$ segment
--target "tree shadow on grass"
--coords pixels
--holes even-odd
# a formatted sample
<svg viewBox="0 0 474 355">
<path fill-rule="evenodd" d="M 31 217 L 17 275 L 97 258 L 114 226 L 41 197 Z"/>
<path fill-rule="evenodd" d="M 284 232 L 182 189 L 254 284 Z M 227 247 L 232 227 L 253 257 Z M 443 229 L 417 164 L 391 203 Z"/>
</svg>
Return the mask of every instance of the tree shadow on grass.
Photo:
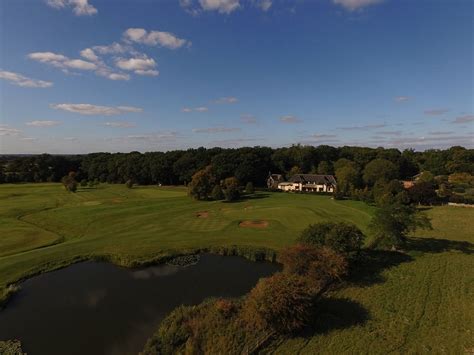
<svg viewBox="0 0 474 355">
<path fill-rule="evenodd" d="M 384 282 L 385 280 L 382 274 L 383 271 L 399 265 L 399 264 L 412 261 L 414 259 L 409 255 L 396 251 L 374 250 L 370 249 L 366 249 L 361 251 L 360 255 L 356 259 L 351 261 L 350 266 L 349 274 L 345 281 L 341 286 L 342 287 L 349 285 L 364 286 L 369 286 L 373 284 Z"/>
<path fill-rule="evenodd" d="M 266 193 L 258 193 L 254 194 L 250 194 L 246 195 L 246 194 L 241 195 L 240 199 L 233 201 L 222 201 L 225 203 L 229 203 L 236 204 L 246 202 L 250 200 L 254 200 L 263 199 L 270 197 L 270 194 Z"/>
<path fill-rule="evenodd" d="M 405 248 L 409 251 L 419 252 L 426 253 L 440 253 L 450 251 L 459 251 L 465 254 L 474 254 L 474 244 L 470 243 L 466 241 L 457 241 L 444 239 L 430 238 L 410 238 L 407 242 Z"/>
<path fill-rule="evenodd" d="M 370 318 L 369 312 L 359 303 L 347 298 L 326 298 L 324 297 L 319 300 L 315 306 L 315 313 L 312 324 L 311 324 L 303 331 L 295 335 L 303 338 L 310 339 L 316 335 L 323 335 L 335 330 L 347 328 L 358 325 L 364 325 Z"/>
</svg>

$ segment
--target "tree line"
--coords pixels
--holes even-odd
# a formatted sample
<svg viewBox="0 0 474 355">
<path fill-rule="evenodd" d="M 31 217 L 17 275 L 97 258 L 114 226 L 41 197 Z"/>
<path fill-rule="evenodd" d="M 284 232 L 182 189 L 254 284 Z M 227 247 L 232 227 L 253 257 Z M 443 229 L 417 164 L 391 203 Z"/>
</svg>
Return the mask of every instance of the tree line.
<svg viewBox="0 0 474 355">
<path fill-rule="evenodd" d="M 9 155 L 0 156 L 0 183 L 37 182 L 60 182 L 63 177 L 74 171 L 77 180 L 97 181 L 103 183 L 124 183 L 131 179 L 134 183 L 147 185 L 152 184 L 175 185 L 188 184 L 196 172 L 211 165 L 217 181 L 232 177 L 243 183 L 251 182 L 256 186 L 265 186 L 268 172 L 280 173 L 288 177 L 296 173 L 335 174 L 342 191 L 367 187 L 373 187 L 381 175 L 386 180 L 397 179 L 401 180 L 408 179 L 424 170 L 435 176 L 463 173 L 474 174 L 474 150 L 457 146 L 444 150 L 428 150 L 420 152 L 409 149 L 405 150 L 346 146 L 342 147 L 294 145 L 290 147 L 277 148 L 263 147 L 249 147 L 233 149 L 215 148 L 202 148 L 170 151 L 166 152 L 94 153 L 83 155 L 54 155 L 46 154 L 25 156 Z"/>
</svg>

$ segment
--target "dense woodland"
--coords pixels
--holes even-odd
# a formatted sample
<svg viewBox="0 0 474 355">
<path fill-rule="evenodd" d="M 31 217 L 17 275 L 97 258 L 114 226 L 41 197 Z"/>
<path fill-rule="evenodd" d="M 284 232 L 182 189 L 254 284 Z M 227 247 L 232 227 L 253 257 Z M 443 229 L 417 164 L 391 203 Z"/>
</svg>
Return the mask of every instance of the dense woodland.
<svg viewBox="0 0 474 355">
<path fill-rule="evenodd" d="M 128 181 L 139 184 L 187 185 L 197 171 L 212 165 L 213 175 L 218 182 L 230 177 L 235 177 L 243 186 L 249 182 L 258 187 L 265 186 L 268 173 L 281 173 L 288 177 L 296 173 L 335 174 L 338 182 L 338 189 L 341 194 L 365 200 L 368 191 L 380 189 L 398 189 L 399 186 L 387 186 L 388 182 L 396 180 L 408 180 L 421 172 L 430 189 L 437 189 L 442 197 L 450 197 L 453 192 L 471 195 L 473 185 L 472 178 L 474 171 L 474 150 L 457 146 L 444 150 L 428 150 L 422 151 L 343 146 L 338 148 L 324 145 L 318 147 L 295 145 L 290 147 L 273 149 L 268 147 L 248 147 L 235 149 L 213 148 L 202 148 L 164 152 L 94 153 L 83 155 L 51 155 L 47 154 L 26 156 L 5 155 L 0 157 L 0 183 L 39 182 L 58 182 L 71 171 L 75 171 L 75 179 L 79 181 L 117 183 L 124 183 Z M 419 191 L 420 194 L 427 196 L 427 191 Z M 463 202 L 458 196 L 456 201 Z"/>
</svg>

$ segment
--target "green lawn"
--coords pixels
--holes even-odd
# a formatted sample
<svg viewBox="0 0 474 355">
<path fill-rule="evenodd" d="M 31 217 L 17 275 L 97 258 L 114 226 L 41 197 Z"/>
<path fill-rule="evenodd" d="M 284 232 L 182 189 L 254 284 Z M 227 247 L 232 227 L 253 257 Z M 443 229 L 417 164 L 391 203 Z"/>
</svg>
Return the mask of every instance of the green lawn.
<svg viewBox="0 0 474 355">
<path fill-rule="evenodd" d="M 143 261 L 178 252 L 208 247 L 237 245 L 278 249 L 294 242 L 300 231 L 310 223 L 326 220 L 354 222 L 365 232 L 374 209 L 361 202 L 333 200 L 326 196 L 273 193 L 258 193 L 254 198 L 236 203 L 194 201 L 187 197 L 183 188 L 138 187 L 130 190 L 118 185 L 102 185 L 96 189 L 81 189 L 75 194 L 68 193 L 58 184 L 27 184 L 23 185 L 0 185 L 0 299 L 5 286 L 29 275 L 89 257 L 106 256 L 117 263 L 133 260 Z M 405 255 L 387 252 L 373 253 L 366 262 L 366 269 L 355 275 L 340 289 L 333 292 L 330 299 L 324 300 L 316 329 L 304 335 L 290 339 L 277 339 L 264 351 L 281 354 L 348 353 L 462 353 L 473 350 L 474 312 L 474 260 L 472 244 L 474 240 L 474 209 L 453 207 L 435 207 L 425 211 L 432 219 L 434 230 L 418 232 Z M 270 225 L 265 229 L 240 228 L 238 223 L 243 220 L 268 220 Z M 208 218 L 197 218 L 197 212 L 207 211 Z"/>
</svg>

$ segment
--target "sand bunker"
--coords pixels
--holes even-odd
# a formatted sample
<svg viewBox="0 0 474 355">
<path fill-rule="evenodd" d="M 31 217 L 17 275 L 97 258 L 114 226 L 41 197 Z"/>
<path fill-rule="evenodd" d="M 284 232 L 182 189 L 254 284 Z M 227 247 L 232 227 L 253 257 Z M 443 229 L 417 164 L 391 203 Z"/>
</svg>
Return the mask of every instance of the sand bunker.
<svg viewBox="0 0 474 355">
<path fill-rule="evenodd" d="M 239 227 L 248 228 L 267 228 L 269 224 L 269 222 L 265 220 L 248 220 L 246 221 L 242 221 L 239 223 Z"/>
<path fill-rule="evenodd" d="M 201 211 L 196 213 L 196 217 L 201 218 L 208 218 L 209 216 L 209 212 L 207 211 Z"/>
</svg>

